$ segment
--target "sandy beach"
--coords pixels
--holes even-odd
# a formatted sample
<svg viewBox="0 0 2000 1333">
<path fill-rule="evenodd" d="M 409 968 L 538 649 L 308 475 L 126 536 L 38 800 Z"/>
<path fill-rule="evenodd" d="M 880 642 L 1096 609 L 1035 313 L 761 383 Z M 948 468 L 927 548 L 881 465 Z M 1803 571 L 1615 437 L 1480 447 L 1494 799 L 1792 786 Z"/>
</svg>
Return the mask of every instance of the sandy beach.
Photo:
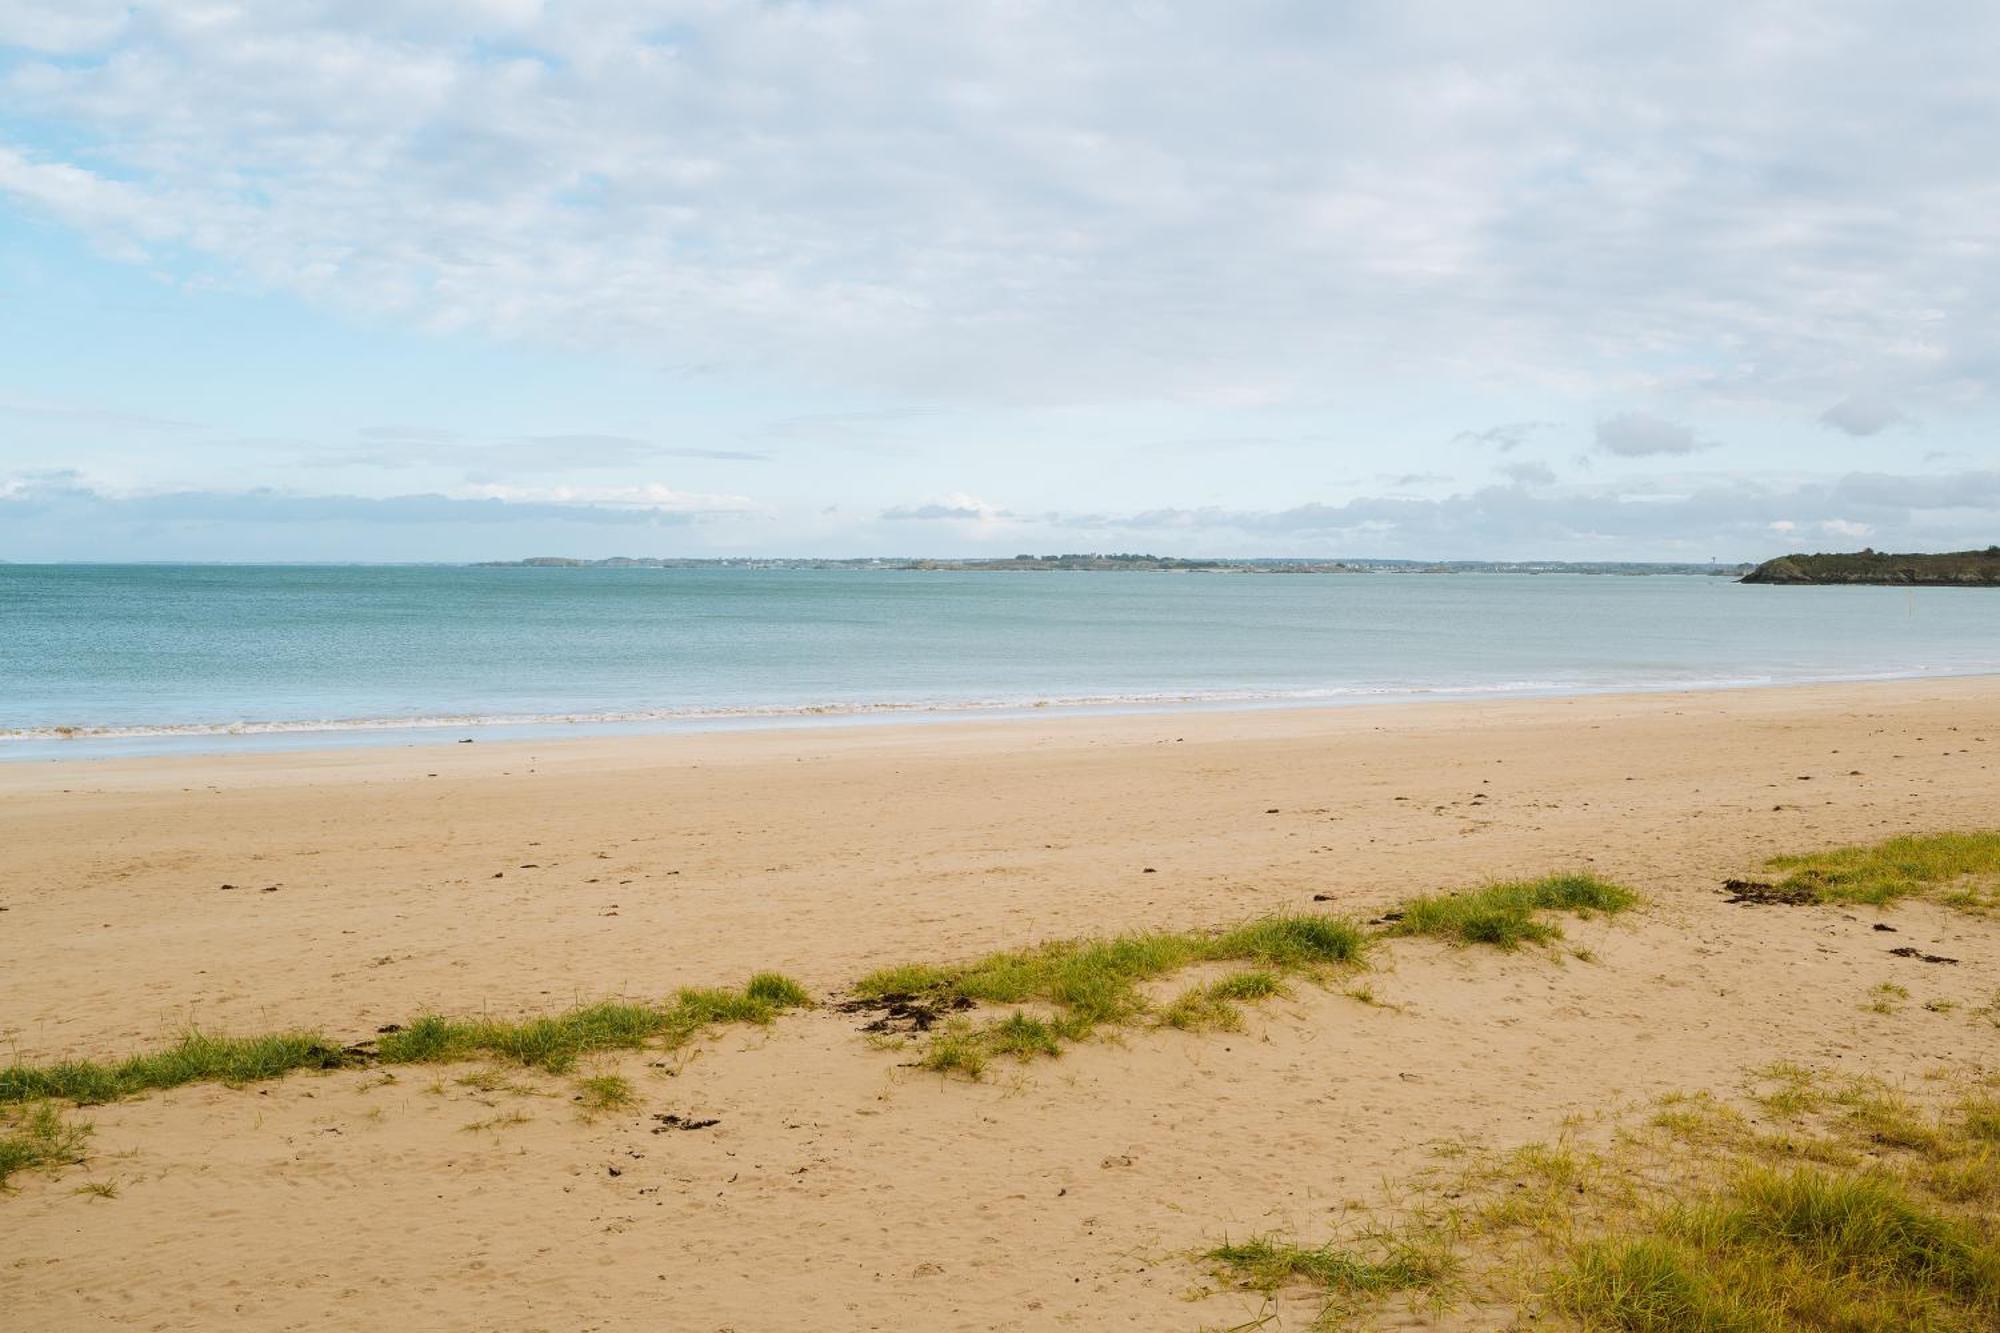
<svg viewBox="0 0 2000 1333">
<path fill-rule="evenodd" d="M 2000 990 L 1993 923 L 1918 901 L 1898 906 L 1890 936 L 1876 910 L 1732 906 L 1717 889 L 1778 853 L 2000 824 L 2000 677 L 1713 692 L 573 739 L 0 764 L 0 1036 L 21 1062 L 116 1058 L 181 1034 L 309 1027 L 351 1043 L 420 1013 L 522 1015 L 783 971 L 826 1000 L 877 966 L 955 960 L 1057 937 L 1225 925 L 1279 909 L 1371 916 L 1411 894 L 1584 868 L 1646 895 L 1637 913 L 1564 926 L 1584 958 L 1395 941 L 1368 973 L 1374 1004 L 1316 985 L 1256 1008 L 1240 1033 L 1135 1029 L 970 1082 L 919 1071 L 830 1006 L 708 1036 L 668 1060 L 642 1052 L 593 1059 L 639 1089 L 636 1107 L 586 1119 L 563 1078 L 521 1073 L 512 1091 L 456 1081 L 464 1069 L 339 1070 L 239 1088 L 196 1085 L 91 1109 L 91 1161 L 57 1175 L 21 1174 L 0 1204 L 0 1306 L 17 1329 L 257 1327 L 852 1329 L 1230 1328 L 1260 1315 L 1261 1297 L 1217 1288 L 1187 1256 L 1230 1236 L 1319 1228 L 1455 1139 L 1505 1146 L 1556 1133 L 1566 1120 L 1678 1090 L 1731 1095 L 1752 1068 L 1782 1059 L 1914 1081 L 1941 1063 L 2000 1060 L 2000 1028 L 1967 1017 Z M 1862 1000 L 1883 981 L 1940 1005 L 1872 1014 Z M 662 1131 L 661 1113 L 716 1120 L 699 1133 Z M 1948 967 L 1888 954 L 1889 943 L 1958 960 Z M 115 1199 L 75 1194 L 84 1180 L 117 1180 Z M 1286 1328 L 1310 1324 L 1310 1305 L 1285 1298 Z M 1439 1326 L 1493 1327 L 1461 1311 Z"/>
</svg>

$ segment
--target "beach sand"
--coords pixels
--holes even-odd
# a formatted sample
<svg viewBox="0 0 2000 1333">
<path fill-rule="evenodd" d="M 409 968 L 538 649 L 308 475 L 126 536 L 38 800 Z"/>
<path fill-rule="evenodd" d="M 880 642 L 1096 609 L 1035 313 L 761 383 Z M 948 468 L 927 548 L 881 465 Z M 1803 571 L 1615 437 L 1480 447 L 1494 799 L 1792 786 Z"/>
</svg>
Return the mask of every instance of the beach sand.
<svg viewBox="0 0 2000 1333">
<path fill-rule="evenodd" d="M 639 1106 L 586 1121 L 561 1077 L 521 1075 L 527 1096 L 458 1084 L 464 1068 L 340 1071 L 236 1089 L 193 1086 L 80 1113 L 96 1126 L 91 1162 L 54 1178 L 27 1172 L 0 1205 L 0 1302 L 9 1326 L 801 1329 L 1227 1328 L 1259 1314 L 1257 1296 L 1208 1294 L 1190 1251 L 1275 1228 L 1312 1235 L 1461 1137 L 1503 1146 L 1554 1134 L 1565 1119 L 1676 1090 L 1732 1091 L 1751 1067 L 1782 1058 L 1913 1081 L 1939 1062 L 2000 1059 L 2000 1029 L 1965 1017 L 2000 991 L 1995 925 L 1918 902 L 1897 908 L 1886 936 L 1873 909 L 1729 906 L 1717 886 L 1779 852 L 2000 823 L 2000 677 L 1697 693 L 853 727 L 0 765 L 0 1035 L 22 1060 L 119 1056 L 186 1030 L 250 1033 L 299 1024 L 351 1042 L 425 1010 L 512 1016 L 784 970 L 824 997 L 877 965 L 957 959 L 1052 937 L 1228 923 L 1275 909 L 1372 913 L 1414 892 L 1584 867 L 1645 893 L 1642 912 L 1565 928 L 1595 961 L 1395 941 L 1367 979 L 1381 1006 L 1310 986 L 1251 1011 L 1245 1032 L 1197 1035 L 1141 1028 L 970 1083 L 916 1071 L 827 1007 L 717 1033 L 671 1059 L 636 1053 L 593 1062 L 634 1080 Z M 1868 988 L 1886 980 L 1959 1010 L 1865 1012 Z M 716 1118 L 708 1130 L 656 1132 L 663 1113 Z M 1887 954 L 1892 943 L 1960 959 L 1943 967 Z M 115 1199 L 74 1194 L 81 1180 L 116 1180 Z"/>
</svg>

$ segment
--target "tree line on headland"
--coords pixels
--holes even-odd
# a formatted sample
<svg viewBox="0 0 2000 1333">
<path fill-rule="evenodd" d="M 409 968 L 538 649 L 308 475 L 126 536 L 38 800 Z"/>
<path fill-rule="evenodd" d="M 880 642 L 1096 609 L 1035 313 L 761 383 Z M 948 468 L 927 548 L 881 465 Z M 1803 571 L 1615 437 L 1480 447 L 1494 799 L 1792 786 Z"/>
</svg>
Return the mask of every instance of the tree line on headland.
<svg viewBox="0 0 2000 1333">
<path fill-rule="evenodd" d="M 1979 550 L 1944 553 L 1885 553 L 1867 549 L 1853 553 L 1793 554 L 1766 561 L 1745 575 L 1741 582 L 1755 584 L 1860 584 L 1898 586 L 2000 586 L 2000 544 Z"/>
</svg>

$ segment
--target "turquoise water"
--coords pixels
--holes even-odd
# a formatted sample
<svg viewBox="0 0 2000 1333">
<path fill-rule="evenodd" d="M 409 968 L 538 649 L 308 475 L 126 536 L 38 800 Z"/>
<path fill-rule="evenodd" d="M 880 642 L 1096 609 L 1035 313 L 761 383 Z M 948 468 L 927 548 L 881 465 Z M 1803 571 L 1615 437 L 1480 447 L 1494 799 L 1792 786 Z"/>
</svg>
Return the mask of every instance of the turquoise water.
<svg viewBox="0 0 2000 1333">
<path fill-rule="evenodd" d="M 1045 706 L 1120 707 L 1350 701 L 1448 693 L 1563 693 L 2000 671 L 2000 596 L 1986 590 L 1745 587 L 1719 578 L 1388 574 L 1329 576 L 846 571 L 490 569 L 431 567 L 0 567 L 0 753 L 88 752 L 110 738 L 206 739 L 223 748 L 246 736 L 405 735 L 414 728 L 741 725 L 772 718 L 868 716 Z"/>
</svg>

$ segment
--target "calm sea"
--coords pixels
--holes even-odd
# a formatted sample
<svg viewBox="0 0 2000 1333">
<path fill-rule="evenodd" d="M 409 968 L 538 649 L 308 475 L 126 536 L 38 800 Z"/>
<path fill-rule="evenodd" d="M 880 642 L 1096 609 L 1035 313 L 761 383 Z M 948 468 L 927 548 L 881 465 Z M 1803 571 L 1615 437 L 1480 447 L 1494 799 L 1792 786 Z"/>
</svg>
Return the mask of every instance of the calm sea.
<svg viewBox="0 0 2000 1333">
<path fill-rule="evenodd" d="M 1328 576 L 843 571 L 482 569 L 438 567 L 57 567 L 0 565 L 0 755 L 86 754 L 152 748 L 405 737 L 413 728 L 524 735 L 589 726 L 697 726 L 1044 707 L 1163 708 L 1198 704 L 1329 703 L 1435 695 L 1536 694 L 2000 672 L 2000 595 L 1987 590 L 1745 587 L 1719 578 L 1388 574 Z"/>
</svg>

